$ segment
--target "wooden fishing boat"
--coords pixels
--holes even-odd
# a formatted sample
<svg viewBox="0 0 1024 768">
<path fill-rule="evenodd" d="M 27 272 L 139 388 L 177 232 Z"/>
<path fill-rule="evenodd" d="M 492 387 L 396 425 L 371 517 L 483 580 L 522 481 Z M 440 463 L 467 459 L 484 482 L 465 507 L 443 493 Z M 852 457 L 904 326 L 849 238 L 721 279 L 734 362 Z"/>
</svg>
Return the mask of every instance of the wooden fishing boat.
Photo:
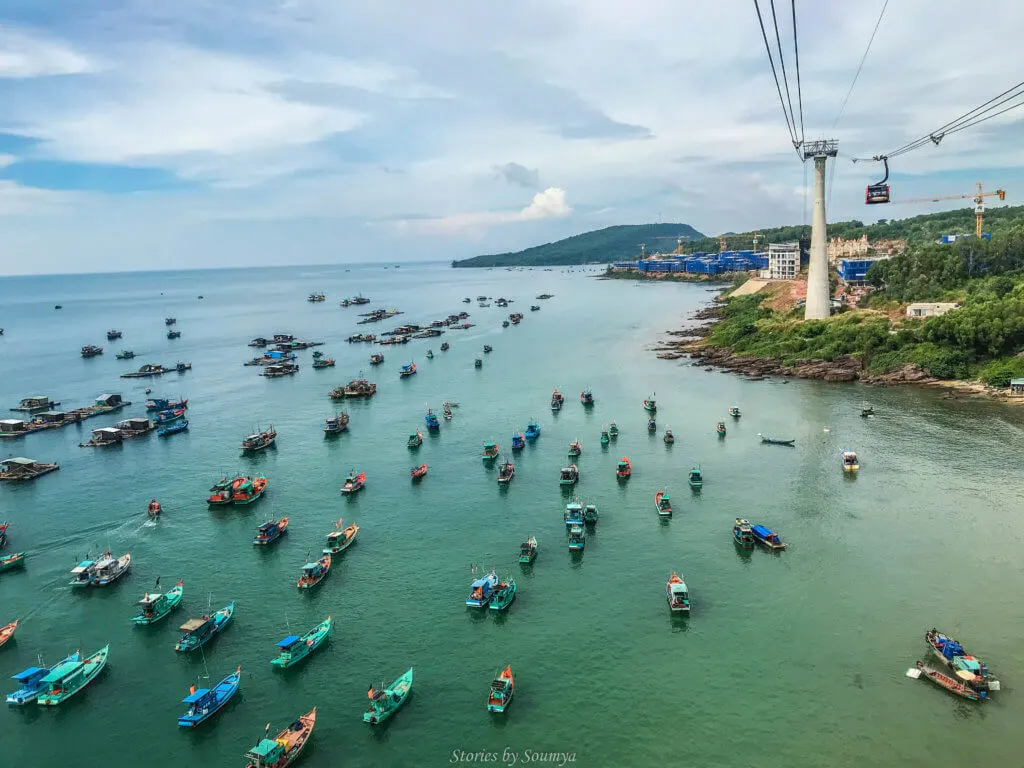
<svg viewBox="0 0 1024 768">
<path fill-rule="evenodd" d="M 354 524 L 344 527 L 343 520 L 339 518 L 335 525 L 336 530 L 328 534 L 326 544 L 321 553 L 334 555 L 338 554 L 346 549 L 354 542 L 359 529 L 358 525 Z"/>
<path fill-rule="evenodd" d="M 111 329 L 106 332 L 106 334 L 108 341 L 112 341 L 123 337 L 122 331 L 115 329 Z"/>
<path fill-rule="evenodd" d="M 417 370 L 416 365 L 413 361 L 402 365 L 399 374 L 402 378 L 411 376 L 416 374 Z"/>
<path fill-rule="evenodd" d="M 603 428 L 601 432 L 600 439 L 600 443 L 603 449 L 609 445 L 610 439 L 609 433 L 607 428 Z"/>
<path fill-rule="evenodd" d="M 563 518 L 567 529 L 575 525 L 582 525 L 584 521 L 583 514 L 583 504 L 581 500 L 577 498 L 573 498 L 567 503 Z"/>
<path fill-rule="evenodd" d="M 332 617 L 328 616 L 325 620 L 300 637 L 301 636 L 290 635 L 276 644 L 280 650 L 278 657 L 271 660 L 271 664 L 283 669 L 293 666 L 303 660 L 317 650 L 329 637 L 333 625 Z"/>
<path fill-rule="evenodd" d="M 341 433 L 348 430 L 349 416 L 347 412 L 343 412 L 332 417 L 326 417 L 324 429 L 325 435 L 332 435 Z"/>
<path fill-rule="evenodd" d="M 131 565 L 131 554 L 127 553 L 118 558 L 113 558 L 108 551 L 99 561 L 88 561 L 88 566 L 83 568 L 84 562 L 70 572 L 76 577 L 70 582 L 72 586 L 85 586 L 100 587 L 112 584 L 129 572 Z"/>
<path fill-rule="evenodd" d="M 581 403 L 585 406 L 590 406 L 594 405 L 595 401 L 592 391 L 587 387 L 580 395 L 580 399 Z"/>
<path fill-rule="evenodd" d="M 10 570 L 24 566 L 27 555 L 28 554 L 23 552 L 21 553 L 15 553 L 4 556 L 0 556 L 0 572 Z"/>
<path fill-rule="evenodd" d="M 14 635 L 20 620 L 16 620 L 0 628 L 0 647 L 3 647 Z"/>
<path fill-rule="evenodd" d="M 617 464 L 616 475 L 619 480 L 627 480 L 631 475 L 632 467 L 629 458 L 624 456 Z"/>
<path fill-rule="evenodd" d="M 170 340 L 180 338 L 182 332 L 177 330 L 169 330 L 167 333 L 167 338 Z"/>
<path fill-rule="evenodd" d="M 233 485 L 232 502 L 239 505 L 246 505 L 254 502 L 259 499 L 264 495 L 268 482 L 267 478 L 263 474 L 259 474 L 248 483 L 243 483 L 237 486 Z"/>
<path fill-rule="evenodd" d="M 164 593 L 146 593 L 142 599 L 137 603 L 140 607 L 139 613 L 130 619 L 135 625 L 147 625 L 155 623 L 163 619 L 179 606 L 183 598 L 183 581 L 179 580 L 176 586 Z"/>
<path fill-rule="evenodd" d="M 278 520 L 273 520 L 263 523 L 258 527 L 257 532 L 252 541 L 253 545 L 268 545 L 273 543 L 286 533 L 288 529 L 289 518 L 286 515 Z"/>
<path fill-rule="evenodd" d="M 440 421 L 429 407 L 424 418 L 428 431 L 438 431 L 440 428 Z"/>
<path fill-rule="evenodd" d="M 98 676 L 105 666 L 109 652 L 109 645 L 80 661 L 66 662 L 52 669 L 41 681 L 42 688 L 37 697 L 37 704 L 44 706 L 57 706 L 81 691 Z"/>
<path fill-rule="evenodd" d="M 172 325 L 176 324 L 176 318 L 172 317 L 169 317 L 165 318 L 165 325 L 169 326 Z"/>
<path fill-rule="evenodd" d="M 522 543 L 520 548 L 519 561 L 522 564 L 532 564 L 536 558 L 538 550 L 538 545 L 535 537 L 531 536 L 527 541 Z"/>
<path fill-rule="evenodd" d="M 372 353 L 370 357 L 369 361 L 371 365 L 379 365 L 385 362 L 385 358 L 383 354 L 379 353 Z"/>
<path fill-rule="evenodd" d="M 487 706 L 489 712 L 504 713 L 513 696 L 515 687 L 511 668 L 509 664 L 505 669 L 498 672 L 492 681 L 489 693 Z"/>
<path fill-rule="evenodd" d="M 499 611 L 505 610 L 514 601 L 516 594 L 516 585 L 514 579 L 509 578 L 499 581 L 495 588 L 493 596 L 489 605 L 489 609 Z"/>
<path fill-rule="evenodd" d="M 434 355 L 431 349 L 428 349 L 425 355 L 426 359 L 433 359 Z"/>
<path fill-rule="evenodd" d="M 81 356 L 85 358 L 91 358 L 103 354 L 103 348 L 95 345 L 86 345 L 81 350 Z"/>
<path fill-rule="evenodd" d="M 347 478 L 340 490 L 341 493 L 347 495 L 353 494 L 359 491 L 364 487 L 366 480 L 366 472 L 361 472 L 357 473 L 353 471 Z"/>
<path fill-rule="evenodd" d="M 514 479 L 515 473 L 515 468 L 514 464 L 508 461 L 504 461 L 499 467 L 497 481 L 499 485 L 507 485 Z"/>
<path fill-rule="evenodd" d="M 568 456 L 571 458 L 575 458 L 579 457 L 582 453 L 582 448 L 581 444 L 578 439 L 577 439 L 569 444 L 568 451 Z"/>
<path fill-rule="evenodd" d="M 663 437 L 663 441 L 667 444 L 674 444 L 674 436 L 670 428 L 666 427 L 666 429 Z"/>
<path fill-rule="evenodd" d="M 232 489 L 228 488 L 215 491 L 208 496 L 207 503 L 210 506 L 218 506 L 233 504 L 233 494 Z"/>
<path fill-rule="evenodd" d="M 989 698 L 986 691 L 979 691 L 960 681 L 926 665 L 920 661 L 916 662 L 917 677 L 923 674 L 928 679 L 950 692 L 969 700 L 978 701 Z"/>
<path fill-rule="evenodd" d="M 474 367 L 477 368 L 482 368 L 483 362 L 481 358 L 475 358 L 474 363 Z"/>
<path fill-rule="evenodd" d="M 151 517 L 158 517 L 162 512 L 162 508 L 160 504 L 156 499 L 152 499 L 147 506 L 147 515 Z"/>
<path fill-rule="evenodd" d="M 422 445 L 423 439 L 422 432 L 418 429 L 414 433 L 410 433 L 407 442 L 407 448 L 414 449 Z"/>
<path fill-rule="evenodd" d="M 160 425 L 156 430 L 159 437 L 163 437 L 168 436 L 182 432 L 187 431 L 189 426 L 189 421 L 186 419 L 177 418 L 169 423 Z"/>
<path fill-rule="evenodd" d="M 244 438 L 241 445 L 243 451 L 251 451 L 253 452 L 263 450 L 275 443 L 277 434 L 272 425 L 267 429 L 250 435 Z"/>
<path fill-rule="evenodd" d="M 646 411 L 652 414 L 656 412 L 657 408 L 656 402 L 653 394 L 648 398 L 643 401 L 643 406 Z"/>
<path fill-rule="evenodd" d="M 650 418 L 647 423 L 647 428 L 649 433 L 653 433 L 656 432 L 657 428 L 656 422 L 654 418 Z"/>
<path fill-rule="evenodd" d="M 311 711 L 301 716 L 285 729 L 277 734 L 274 739 L 263 738 L 244 755 L 248 761 L 246 768 L 285 768 L 294 764 L 297 760 L 308 741 L 316 722 L 317 710 L 315 706 Z"/>
<path fill-rule="evenodd" d="M 484 444 L 482 455 L 482 459 L 486 462 L 494 461 L 499 456 L 499 447 L 496 443 L 488 442 Z"/>
<path fill-rule="evenodd" d="M 579 470 L 576 464 L 572 464 L 567 467 L 562 468 L 560 472 L 560 478 L 559 482 L 561 486 L 570 487 L 575 486 L 579 479 Z"/>
<path fill-rule="evenodd" d="M 183 418 L 185 414 L 185 408 L 169 409 L 157 412 L 153 419 L 156 424 L 162 424 L 166 425 Z M 114 426 L 121 428 L 123 423 L 127 428 L 123 429 L 127 438 L 131 420 L 126 420 L 126 422 L 120 422 Z M 139 431 L 145 430 L 146 426 L 141 425 Z"/>
<path fill-rule="evenodd" d="M 525 446 L 525 439 L 524 435 L 520 432 L 515 432 L 512 437 L 512 450 L 515 451 L 522 450 Z"/>
<path fill-rule="evenodd" d="M 529 422 L 526 426 L 524 433 L 525 440 L 536 440 L 541 435 L 541 429 L 540 425 L 534 422 Z"/>
<path fill-rule="evenodd" d="M 793 447 L 795 443 L 795 439 L 787 439 L 789 440 L 770 438 L 758 432 L 758 436 L 761 440 L 762 444 L 778 445 L 783 446 Z"/>
<path fill-rule="evenodd" d="M 237 691 L 240 685 L 241 677 L 241 665 L 235 671 L 227 676 L 212 689 L 191 687 L 189 695 L 181 701 L 188 705 L 187 712 L 178 718 L 178 726 L 189 728 L 195 727 L 210 718 L 226 704 Z"/>
<path fill-rule="evenodd" d="M 751 529 L 756 542 L 771 551 L 780 551 L 786 549 L 786 544 L 780 539 L 779 535 L 768 528 L 758 524 L 754 524 Z"/>
<path fill-rule="evenodd" d="M 717 435 L 721 438 L 726 436 L 726 427 L 724 422 L 718 422 L 716 426 L 716 431 Z"/>
<path fill-rule="evenodd" d="M 443 408 L 443 418 L 449 421 L 453 419 L 453 412 L 450 406 L 446 405 Z"/>
<path fill-rule="evenodd" d="M 733 528 L 733 532 L 734 542 L 744 550 L 752 550 L 755 545 L 755 541 L 751 525 L 747 519 L 737 518 Z"/>
<path fill-rule="evenodd" d="M 667 518 L 672 516 L 672 505 L 668 493 L 663 490 L 659 490 L 655 495 L 656 509 L 660 517 Z"/>
<path fill-rule="evenodd" d="M 334 367 L 336 363 L 335 359 L 321 356 L 316 358 L 317 353 L 314 353 L 314 358 L 312 361 L 312 368 L 315 370 L 324 369 L 330 367 Z"/>
<path fill-rule="evenodd" d="M 325 554 L 315 562 L 307 563 L 303 566 L 302 571 L 297 583 L 298 589 L 308 589 L 319 585 L 330 572 L 332 559 L 330 554 Z"/>
<path fill-rule="evenodd" d="M 844 472 L 857 472 L 859 469 L 859 461 L 856 453 L 852 451 L 844 450 L 841 452 L 842 462 L 842 467 Z"/>
<path fill-rule="evenodd" d="M 417 467 L 413 467 L 410 471 L 410 476 L 413 481 L 418 480 L 426 476 L 428 470 L 428 466 L 424 463 Z"/>
<path fill-rule="evenodd" d="M 36 700 L 37 696 L 43 691 L 43 680 L 51 671 L 77 663 L 82 660 L 80 652 L 76 651 L 50 668 L 33 666 L 11 677 L 20 684 L 20 688 L 6 696 L 6 703 L 10 705 L 21 706 L 28 704 Z"/>
<path fill-rule="evenodd" d="M 583 551 L 585 548 L 585 540 L 586 536 L 584 527 L 581 525 L 574 525 L 569 528 L 567 536 L 568 540 L 568 547 L 570 551 Z"/>
<path fill-rule="evenodd" d="M 1000 683 L 996 680 L 992 679 L 990 671 L 983 661 L 967 653 L 961 644 L 954 639 L 933 628 L 925 633 L 925 639 L 935 656 L 953 672 L 958 681 L 962 682 L 979 691 L 1000 691 Z"/>
<path fill-rule="evenodd" d="M 564 395 L 556 388 L 553 392 L 551 400 L 551 411 L 559 411 L 564 403 Z"/>
<path fill-rule="evenodd" d="M 442 352 L 444 351 L 448 351 L 450 348 L 450 344 L 446 342 L 445 342 L 443 343 L 442 343 L 440 348 Z"/>
<path fill-rule="evenodd" d="M 729 408 L 729 415 L 734 418 L 738 418 L 741 416 L 740 409 L 735 406 Z"/>
<path fill-rule="evenodd" d="M 862 408 L 860 414 L 862 418 L 866 418 L 870 417 L 874 415 L 874 410 L 872 406 L 865 404 Z"/>
<path fill-rule="evenodd" d="M 205 645 L 217 634 L 227 627 L 231 620 L 235 609 L 235 603 L 233 602 L 211 615 L 203 616 L 197 619 L 191 619 L 178 628 L 184 633 L 174 647 L 177 652 L 191 652 Z"/>
<path fill-rule="evenodd" d="M 7 542 L 7 531 L 9 527 L 10 523 L 5 521 L 6 522 L 0 523 L 0 548 L 4 547 Z"/>
<path fill-rule="evenodd" d="M 688 474 L 687 480 L 690 487 L 695 490 L 699 490 L 702 488 L 703 482 L 702 470 L 698 467 L 692 467 Z"/>
<path fill-rule="evenodd" d="M 364 722 L 374 725 L 382 723 L 388 719 L 406 701 L 413 683 L 413 668 L 410 669 L 388 686 L 383 682 L 378 686 L 371 686 L 368 692 L 369 706 L 363 717 Z"/>
<path fill-rule="evenodd" d="M 619 429 L 616 423 L 613 420 L 609 426 L 609 437 L 613 440 L 617 440 L 619 433 Z"/>
<path fill-rule="evenodd" d="M 690 599 L 687 586 L 682 578 L 674 571 L 666 583 L 666 596 L 671 611 L 675 613 L 683 613 L 689 615 L 690 611 Z"/>
<path fill-rule="evenodd" d="M 471 594 L 466 600 L 466 605 L 470 607 L 486 607 L 494 596 L 494 592 L 499 580 L 493 568 L 487 575 L 482 578 L 475 580 L 471 585 Z"/>
<path fill-rule="evenodd" d="M 136 352 L 129 350 L 123 350 L 115 355 L 116 359 L 121 360 L 130 360 L 136 358 Z"/>
<path fill-rule="evenodd" d="M 598 507 L 594 504 L 588 504 L 584 507 L 583 514 L 583 522 L 589 525 L 594 525 L 598 522 L 599 516 Z"/>
</svg>

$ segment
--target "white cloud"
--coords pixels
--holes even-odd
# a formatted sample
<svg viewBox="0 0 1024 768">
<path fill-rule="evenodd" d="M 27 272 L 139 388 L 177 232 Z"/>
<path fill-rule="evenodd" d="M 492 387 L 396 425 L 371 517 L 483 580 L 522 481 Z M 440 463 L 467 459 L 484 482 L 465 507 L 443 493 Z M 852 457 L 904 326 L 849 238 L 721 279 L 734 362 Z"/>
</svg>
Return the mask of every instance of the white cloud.
<svg viewBox="0 0 1024 768">
<path fill-rule="evenodd" d="M 508 210 L 459 213 L 436 218 L 406 219 L 398 221 L 396 225 L 400 231 L 412 231 L 426 233 L 455 233 L 480 230 L 488 227 L 535 220 L 568 217 L 572 211 L 566 200 L 566 192 L 562 189 L 552 187 L 536 194 L 528 205 L 520 210 Z"/>
<path fill-rule="evenodd" d="M 6 168 L 16 162 L 18 158 L 13 155 L 0 153 L 0 169 Z"/>
<path fill-rule="evenodd" d="M 98 64 L 66 45 L 43 36 L 0 24 L 0 78 L 20 79 L 47 76 L 81 74 L 98 70 Z"/>
<path fill-rule="evenodd" d="M 571 209 L 566 200 L 566 192 L 562 189 L 553 187 L 536 194 L 530 204 L 519 213 L 519 218 L 526 220 L 566 217 L 571 214 Z"/>
</svg>

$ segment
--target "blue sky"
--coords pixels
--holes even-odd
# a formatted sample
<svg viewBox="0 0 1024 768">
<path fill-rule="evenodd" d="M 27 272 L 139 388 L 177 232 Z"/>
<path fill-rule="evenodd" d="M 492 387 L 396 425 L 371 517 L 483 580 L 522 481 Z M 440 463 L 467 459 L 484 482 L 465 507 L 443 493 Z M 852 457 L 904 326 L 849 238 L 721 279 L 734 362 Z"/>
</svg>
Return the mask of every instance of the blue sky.
<svg viewBox="0 0 1024 768">
<path fill-rule="evenodd" d="M 753 9 L 749 2 L 681 3 L 676 0 L 524 0 L 512 3 L 447 0 L 350 2 L 346 0 L 93 0 L 72 4 L 46 0 L 0 0 L 0 274 L 452 258 L 516 249 L 611 224 L 677 220 L 710 234 L 807 221 L 804 169 L 789 145 Z M 865 209 L 862 190 L 878 169 L 848 159 L 878 153 L 914 139 L 1012 85 L 1021 70 L 1020 13 L 1012 4 L 995 4 L 974 15 L 955 2 L 892 1 L 852 98 L 835 130 L 832 126 L 881 5 L 872 3 L 797 3 L 807 136 L 835 135 L 842 151 L 831 180 L 829 219 L 894 217 L 947 208 L 953 204 L 911 204 Z M 1021 109 L 893 163 L 893 196 L 906 199 L 972 192 L 975 181 L 1024 195 Z M 984 40 L 984 56 L 965 51 L 956 40 Z"/>
</svg>

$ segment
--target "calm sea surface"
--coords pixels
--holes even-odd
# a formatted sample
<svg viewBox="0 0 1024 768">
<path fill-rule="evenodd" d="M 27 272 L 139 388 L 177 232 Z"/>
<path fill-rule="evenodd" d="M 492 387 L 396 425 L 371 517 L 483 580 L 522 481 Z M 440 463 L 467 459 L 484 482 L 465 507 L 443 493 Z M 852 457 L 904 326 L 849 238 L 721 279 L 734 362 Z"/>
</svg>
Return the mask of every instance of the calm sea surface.
<svg viewBox="0 0 1024 768">
<path fill-rule="evenodd" d="M 0 711 L 3 755 L 11 765 L 233 766 L 270 724 L 275 732 L 315 705 L 320 717 L 303 766 L 437 766 L 453 764 L 461 751 L 527 760 L 537 753 L 570 753 L 583 766 L 1005 766 L 1021 764 L 1024 674 L 1022 418 L 1008 408 L 943 400 L 937 392 L 781 381 L 750 382 L 657 358 L 643 347 L 709 298 L 705 286 L 596 281 L 578 272 L 454 270 L 436 266 L 271 269 L 2 279 L 0 288 L 0 407 L 44 393 L 68 409 L 116 391 L 135 404 L 118 414 L 0 444 L 0 453 L 59 462 L 61 470 L 27 485 L 0 487 L 0 519 L 11 521 L 8 551 L 29 551 L 28 568 L 0 575 L 0 624 L 21 617 L 17 638 L 0 651 L 0 677 L 110 643 L 110 666 L 86 691 L 55 710 L 34 706 Z M 1004 689 L 981 707 L 903 674 L 927 652 L 922 634 L 933 625 L 954 635 L 992 667 Z M 101 450 L 78 447 L 91 430 L 143 412 L 147 385 L 155 395 L 190 398 L 188 433 Z M 295 377 L 269 381 L 242 363 L 253 355 L 247 340 L 280 331 L 322 341 L 338 367 L 313 371 L 308 350 Z M 567 552 L 558 474 L 574 437 L 583 442 L 578 495 L 600 507 L 600 521 L 581 558 Z M 216 682 L 242 664 L 241 693 L 213 720 L 188 733 L 175 725 L 191 682 Z M 346 344 L 347 335 L 438 319 L 465 308 L 476 327 L 398 348 Z M 317 591 L 296 590 L 299 570 L 340 518 L 360 524 L 359 538 Z M 133 555 L 133 572 L 112 588 L 73 592 L 66 582 L 77 558 L 107 550 Z M 404 708 L 384 726 L 373 730 L 361 720 L 369 683 L 394 677 L 414 666 L 414 691 Z M 465 608 L 474 563 L 516 577 L 520 596 L 505 615 Z M 233 471 L 266 472 L 270 490 L 256 505 L 210 511 L 204 502 L 211 482 Z M 284 635 L 304 632 L 329 614 L 337 620 L 330 644 L 297 668 L 281 672 L 268 663 Z M 174 653 L 180 623 L 234 600 L 235 621 L 199 655 Z M 517 477 L 505 492 L 479 454 L 486 440 L 509 452 L 512 433 L 535 418 L 544 434 L 516 457 Z M 183 578 L 186 598 L 176 615 L 150 628 L 130 624 L 136 602 L 159 578 L 164 589 Z M 737 515 L 775 527 L 790 544 L 781 556 L 736 551 L 730 530 Z M 489 715 L 485 705 L 491 676 L 510 662 L 519 688 L 507 716 Z M 444 399 L 460 402 L 454 419 L 412 453 L 405 439 Z M 339 299 L 359 293 L 406 313 L 378 325 L 356 326 L 360 308 L 339 309 Z M 663 587 L 673 569 L 684 575 L 694 597 L 692 618 L 670 617 Z M 373 400 L 335 405 L 326 394 L 363 371 L 379 384 Z M 118 378 L 143 363 L 191 360 L 192 371 L 147 381 Z M 240 455 L 240 438 L 271 422 L 279 432 L 277 447 L 253 458 Z M 273 547 L 254 549 L 250 540 L 258 523 L 286 514 L 290 533 Z M 350 433 L 325 440 L 322 421 L 345 405 L 351 416 Z M 337 490 L 351 468 L 368 473 L 365 491 L 346 499 Z M 675 518 L 659 522 L 652 495 L 665 486 L 673 495 Z M 532 534 L 541 548 L 534 567 L 517 565 L 518 544 Z M 641 401 L 657 392 L 659 433 L 649 437 Z M 857 449 L 863 465 L 858 478 L 843 477 L 839 452 Z M 516 299 L 510 310 L 461 303 L 478 294 Z M 622 430 L 618 443 L 602 451 L 599 430 L 614 418 Z M 703 493 L 692 495 L 685 474 L 698 463 L 706 473 Z M 628 485 L 615 482 L 615 463 L 625 453 L 635 468 Z M 797 439 L 793 449 L 760 445 L 757 432 Z M 556 385 L 568 395 L 564 411 L 552 415 L 548 398 Z M 419 485 L 409 483 L 409 467 L 425 461 L 431 470 Z M 104 356 L 82 360 L 78 349 L 89 342 L 106 347 Z M 592 386 L 598 405 L 584 411 L 577 393 Z M 154 524 L 144 512 L 154 496 L 166 513 Z M 181 339 L 165 339 L 167 315 L 177 316 Z M 520 327 L 500 328 L 509 310 L 527 315 Z M 411 359 L 420 373 L 399 381 L 398 367 Z M 479 371 L 472 366 L 485 342 L 495 347 Z M 864 399 L 875 404 L 876 418 L 859 418 Z M 370 351 L 384 351 L 386 364 L 370 369 Z M 122 347 L 139 354 L 132 362 L 113 358 Z M 123 329 L 123 341 L 106 342 L 107 328 Z M 662 444 L 662 427 L 674 429 L 675 445 Z M 314 290 L 328 293 L 324 304 L 304 300 Z M 724 441 L 713 430 L 720 418 L 729 422 Z M 725 416 L 734 403 L 743 410 L 738 423 Z"/>
</svg>

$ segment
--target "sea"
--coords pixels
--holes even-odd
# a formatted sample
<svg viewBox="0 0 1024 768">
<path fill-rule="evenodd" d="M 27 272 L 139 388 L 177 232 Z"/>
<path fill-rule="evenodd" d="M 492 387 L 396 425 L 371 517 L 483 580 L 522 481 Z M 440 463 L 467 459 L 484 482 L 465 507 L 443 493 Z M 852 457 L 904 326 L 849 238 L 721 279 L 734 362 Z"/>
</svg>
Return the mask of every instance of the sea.
<svg viewBox="0 0 1024 768">
<path fill-rule="evenodd" d="M 10 521 L 8 552 L 28 552 L 27 568 L 0 574 L 0 624 L 21 619 L 15 638 L 0 650 L 0 677 L 110 644 L 109 665 L 90 687 L 58 708 L 8 707 L 0 713 L 3 762 L 10 765 L 243 766 L 247 749 L 316 706 L 317 724 L 302 766 L 578 765 L 583 766 L 1008 766 L 1021 764 L 1024 675 L 1022 414 L 1004 405 L 950 398 L 937 390 L 742 378 L 656 357 L 650 346 L 714 297 L 708 285 L 600 280 L 588 269 L 471 270 L 430 263 L 6 278 L 0 281 L 0 403 L 4 409 L 31 395 L 47 395 L 67 410 L 119 392 L 132 406 L 70 427 L 0 442 L 0 454 L 60 463 L 60 470 L 30 483 L 0 486 L 0 520 Z M 965 701 L 906 671 L 930 655 L 923 636 L 933 626 L 955 637 L 991 667 L 1003 688 L 984 704 Z M 147 386 L 155 397 L 188 398 L 189 431 L 165 438 L 152 435 L 108 449 L 80 448 L 92 430 L 144 412 Z M 298 353 L 299 374 L 273 380 L 242 364 L 257 353 L 248 340 L 281 332 L 316 341 L 337 366 L 314 371 L 309 350 Z M 240 665 L 241 691 L 216 717 L 191 732 L 175 724 L 191 685 L 213 686 Z M 345 342 L 349 335 L 438 319 L 465 310 L 473 327 L 391 348 Z M 317 556 L 339 519 L 361 526 L 357 540 L 314 591 L 295 588 L 302 565 Z M 133 555 L 132 573 L 108 588 L 72 590 L 69 571 L 80 559 L 108 551 Z M 408 702 L 382 727 L 363 724 L 369 685 L 396 678 L 412 666 L 415 680 Z M 307 631 L 330 614 L 336 623 L 330 642 L 295 669 L 270 666 L 282 637 Z M 207 508 L 210 485 L 233 473 L 267 474 L 266 497 L 248 507 Z M 234 621 L 198 654 L 175 653 L 179 625 L 235 601 Z M 518 597 L 505 613 L 466 608 L 471 581 L 492 569 L 518 583 Z M 169 619 L 148 627 L 131 624 L 139 598 L 184 580 L 184 602 Z M 582 555 L 568 552 L 563 512 L 571 494 L 600 507 Z M 731 538 L 736 517 L 767 525 L 789 544 L 784 553 L 741 552 Z M 505 715 L 487 713 L 491 677 L 510 664 L 517 690 Z M 685 577 L 693 600 L 689 618 L 669 614 L 664 585 L 673 570 Z M 480 451 L 492 441 L 517 467 L 511 487 L 502 490 Z M 333 402 L 328 391 L 363 374 L 378 384 L 370 400 Z M 287 514 L 290 532 L 272 547 L 252 547 L 258 524 Z M 580 482 L 570 495 L 557 482 L 572 440 L 581 441 Z M 143 364 L 191 362 L 191 370 L 146 381 L 119 378 Z M 279 434 L 274 448 L 243 456 L 241 438 L 271 424 Z M 532 420 L 542 427 L 540 438 L 513 455 L 510 438 Z M 453 420 L 428 434 L 423 414 L 457 401 Z M 325 438 L 324 420 L 344 409 L 351 415 L 348 433 Z M 358 325 L 359 313 L 380 306 L 404 313 L 380 324 Z M 338 490 L 351 470 L 367 473 L 365 489 L 347 498 Z M 532 534 L 540 544 L 536 563 L 521 567 L 518 546 Z M 675 510 L 671 520 L 659 520 L 653 496 L 667 490 Z M 860 473 L 843 474 L 840 451 L 858 452 Z M 656 397 L 658 430 L 650 434 L 642 401 Z M 632 479 L 616 481 L 616 462 L 624 455 L 633 461 Z M 603 449 L 599 433 L 614 420 L 622 435 Z M 793 448 L 761 444 L 758 434 L 795 441 Z M 700 493 L 686 483 L 693 466 L 705 475 Z M 567 395 L 561 413 L 548 406 L 555 387 Z M 373 302 L 343 309 L 339 300 L 361 294 Z M 176 316 L 180 339 L 166 339 L 167 316 Z M 429 475 L 413 484 L 409 469 L 423 462 Z M 405 443 L 418 427 L 426 437 L 417 451 Z M 105 347 L 94 359 L 79 356 L 86 343 Z M 155 497 L 164 513 L 151 521 L 145 507 Z M 509 312 L 524 313 L 522 324 L 501 327 Z M 416 362 L 416 376 L 398 378 L 405 362 Z M 584 388 L 594 391 L 595 407 L 578 402 Z M 137 352 L 134 361 L 114 359 L 122 348 Z M 375 350 L 387 359 L 371 369 Z"/>
</svg>

